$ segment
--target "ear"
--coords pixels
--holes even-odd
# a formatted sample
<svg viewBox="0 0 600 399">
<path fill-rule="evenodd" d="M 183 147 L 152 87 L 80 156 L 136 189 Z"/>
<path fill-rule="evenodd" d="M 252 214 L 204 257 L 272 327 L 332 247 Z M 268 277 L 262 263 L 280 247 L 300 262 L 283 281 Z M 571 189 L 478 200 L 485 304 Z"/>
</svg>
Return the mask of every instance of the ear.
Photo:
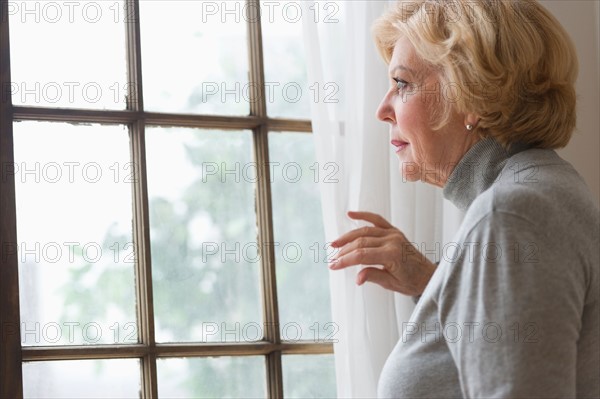
<svg viewBox="0 0 600 399">
<path fill-rule="evenodd" d="M 477 115 L 469 113 L 470 114 L 466 114 L 464 120 L 464 124 L 465 126 L 470 125 L 474 127 L 477 127 L 477 125 L 480 119 Z"/>
</svg>

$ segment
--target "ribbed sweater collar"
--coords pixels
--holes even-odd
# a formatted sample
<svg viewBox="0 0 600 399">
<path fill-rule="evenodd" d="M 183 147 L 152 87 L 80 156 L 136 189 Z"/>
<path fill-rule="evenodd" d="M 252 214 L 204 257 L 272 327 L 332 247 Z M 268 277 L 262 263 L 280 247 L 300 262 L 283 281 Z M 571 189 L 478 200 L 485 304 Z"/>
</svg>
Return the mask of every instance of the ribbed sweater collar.
<svg viewBox="0 0 600 399">
<path fill-rule="evenodd" d="M 501 171 L 504 167 L 508 158 L 516 153 L 528 148 L 528 146 L 522 143 L 514 143 L 508 151 L 493 138 L 489 137 L 481 140 L 471 147 L 459 162 L 449 177 L 443 190 L 443 196 L 463 211 L 467 210 L 476 197 L 489 188 L 496 180 Z"/>
</svg>

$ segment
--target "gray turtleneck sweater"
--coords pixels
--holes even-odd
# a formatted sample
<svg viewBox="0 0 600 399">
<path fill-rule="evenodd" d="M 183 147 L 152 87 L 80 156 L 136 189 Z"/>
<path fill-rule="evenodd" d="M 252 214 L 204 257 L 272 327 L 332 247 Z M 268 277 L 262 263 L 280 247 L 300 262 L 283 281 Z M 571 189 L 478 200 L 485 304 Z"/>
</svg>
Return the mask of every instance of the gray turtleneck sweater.
<svg viewBox="0 0 600 399">
<path fill-rule="evenodd" d="M 378 393 L 380 397 L 434 398 L 438 397 L 503 398 L 547 397 L 566 398 L 600 398 L 600 329 L 599 325 L 600 213 L 585 183 L 572 166 L 551 150 L 515 148 L 508 152 L 493 139 L 487 138 L 474 145 L 454 169 L 444 188 L 444 196 L 467 213 L 453 242 L 444 245 L 439 265 L 418 302 L 408 323 L 404 323 L 402 337 L 387 360 L 379 381 Z"/>
</svg>

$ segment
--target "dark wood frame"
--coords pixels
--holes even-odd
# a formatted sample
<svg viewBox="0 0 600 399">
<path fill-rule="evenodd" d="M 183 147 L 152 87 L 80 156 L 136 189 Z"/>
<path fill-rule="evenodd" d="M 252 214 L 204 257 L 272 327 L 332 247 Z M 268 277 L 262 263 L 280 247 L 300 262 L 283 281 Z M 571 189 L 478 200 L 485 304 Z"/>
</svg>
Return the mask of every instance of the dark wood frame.
<svg viewBox="0 0 600 399">
<path fill-rule="evenodd" d="M 268 133 L 275 131 L 311 132 L 310 121 L 268 118 L 264 93 L 264 74 L 261 25 L 259 14 L 247 19 L 250 69 L 250 84 L 261 89 L 252 92 L 250 115 L 237 117 L 205 115 L 188 115 L 145 112 L 143 104 L 139 11 L 139 0 L 126 0 L 127 15 L 133 16 L 127 24 L 128 81 L 135 83 L 129 85 L 127 110 L 113 111 L 27 107 L 13 107 L 10 94 L 2 89 L 0 107 L 0 161 L 3 168 L 14 163 L 12 121 L 28 120 L 116 124 L 129 125 L 131 141 L 131 159 L 139 168 L 139 178 L 133 185 L 134 239 L 138 250 L 136 268 L 136 292 L 138 305 L 139 343 L 130 345 L 97 345 L 42 347 L 21 347 L 17 254 L 4 249 L 17 243 L 14 176 L 2 174 L 0 181 L 0 250 L 0 329 L 2 338 L 0 349 L 0 397 L 19 398 L 23 396 L 22 379 L 22 361 L 133 358 L 140 359 L 142 396 L 146 398 L 158 398 L 156 358 L 167 357 L 231 356 L 261 355 L 266 357 L 267 395 L 272 398 L 283 398 L 281 358 L 283 354 L 333 354 L 332 342 L 282 342 L 279 327 L 274 247 L 269 245 L 269 252 L 261 255 L 261 287 L 266 327 L 264 341 L 247 343 L 213 343 L 159 344 L 155 342 L 148 206 L 148 196 L 146 183 L 145 126 L 150 125 L 207 128 L 234 130 L 247 129 L 253 132 L 255 156 L 264 178 L 259 180 L 257 190 L 257 214 L 260 242 L 273 242 L 272 208 L 268 162 Z M 11 82 L 8 16 L 8 1 L 0 0 L 0 83 L 4 89 Z M 259 10 L 259 0 L 247 0 L 247 10 Z"/>
</svg>

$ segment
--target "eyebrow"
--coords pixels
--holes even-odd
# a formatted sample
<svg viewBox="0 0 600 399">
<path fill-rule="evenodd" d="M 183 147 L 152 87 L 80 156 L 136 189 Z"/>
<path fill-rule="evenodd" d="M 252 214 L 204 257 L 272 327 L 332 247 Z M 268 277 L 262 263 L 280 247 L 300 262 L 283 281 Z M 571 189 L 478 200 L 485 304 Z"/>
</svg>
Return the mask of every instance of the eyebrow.
<svg viewBox="0 0 600 399">
<path fill-rule="evenodd" d="M 417 73 L 413 70 L 403 65 L 397 65 L 399 66 L 395 66 L 390 72 L 390 74 L 392 74 L 397 70 L 406 71 L 412 74 L 413 76 L 417 77 Z"/>
</svg>

